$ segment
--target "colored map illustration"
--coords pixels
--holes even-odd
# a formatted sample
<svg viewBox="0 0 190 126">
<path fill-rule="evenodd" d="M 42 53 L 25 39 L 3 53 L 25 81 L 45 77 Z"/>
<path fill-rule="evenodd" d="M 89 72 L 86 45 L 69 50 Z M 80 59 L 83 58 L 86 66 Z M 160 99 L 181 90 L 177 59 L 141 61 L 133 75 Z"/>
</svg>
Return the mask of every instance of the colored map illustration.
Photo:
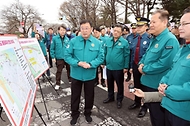
<svg viewBox="0 0 190 126">
<path fill-rule="evenodd" d="M 43 72 L 44 74 L 44 71 L 48 69 L 48 66 L 44 56 L 43 55 L 43 54 L 39 45 L 38 46 L 38 42 L 37 44 L 32 44 L 28 45 L 27 43 L 27 45 L 21 44 L 22 47 L 27 60 L 29 64 L 30 69 L 35 79 L 37 79 Z"/>
<path fill-rule="evenodd" d="M 10 121 L 13 126 L 24 126 L 29 125 L 33 108 L 34 101 L 37 87 L 35 80 L 29 68 L 29 66 L 25 56 L 22 49 L 16 36 L 0 36 L 0 103 L 8 117 Z"/>
<path fill-rule="evenodd" d="M 11 105 L 11 111 L 14 116 L 15 119 L 18 120 L 21 118 L 23 109 L 24 109 L 25 103 L 27 99 L 28 95 L 29 90 L 30 92 L 30 87 L 26 85 L 28 84 L 27 79 L 26 79 L 22 76 L 25 76 L 21 69 L 21 67 L 18 61 L 13 48 L 12 48 L 0 52 L 0 85 L 2 96 L 7 97 L 3 99 L 5 99 L 5 103 Z"/>
</svg>

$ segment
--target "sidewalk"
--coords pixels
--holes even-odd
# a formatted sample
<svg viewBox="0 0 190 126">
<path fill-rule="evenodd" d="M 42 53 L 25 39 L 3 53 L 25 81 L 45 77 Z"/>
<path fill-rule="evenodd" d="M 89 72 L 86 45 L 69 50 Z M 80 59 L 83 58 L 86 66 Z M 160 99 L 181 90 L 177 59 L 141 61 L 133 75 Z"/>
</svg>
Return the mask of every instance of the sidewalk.
<svg viewBox="0 0 190 126">
<path fill-rule="evenodd" d="M 116 101 L 108 104 L 103 104 L 103 100 L 107 98 L 107 93 L 104 89 L 103 90 L 101 85 L 98 85 L 95 89 L 95 97 L 94 106 L 92 111 L 92 115 L 93 121 L 91 124 L 87 124 L 85 121 L 83 113 L 84 103 L 84 99 L 82 96 L 81 101 L 80 108 L 81 114 L 79 119 L 78 120 L 78 126 L 151 126 L 149 117 L 149 113 L 143 118 L 138 118 L 136 117 L 139 111 L 138 109 L 134 110 L 127 110 L 128 106 L 132 104 L 134 102 L 129 98 L 133 98 L 133 95 L 129 93 L 127 88 L 129 84 L 125 82 L 125 96 L 126 96 L 123 101 L 123 105 L 121 109 L 117 109 L 116 105 Z M 61 85 L 61 89 L 58 91 L 59 95 L 58 95 L 52 87 L 47 81 L 43 82 L 42 83 L 42 78 L 40 78 L 40 82 L 42 87 L 42 91 L 44 96 L 46 105 L 47 105 L 47 109 L 49 114 L 50 120 L 48 120 L 48 116 L 47 116 L 39 87 L 36 95 L 35 104 L 38 109 L 42 115 L 43 118 L 48 126 L 70 126 L 70 119 L 71 121 L 70 112 L 70 97 L 71 93 L 70 86 L 66 77 L 66 73 L 65 68 L 63 71 L 62 80 L 64 80 L 64 84 Z M 43 122 L 42 121 L 37 113 L 34 108 L 31 124 L 31 126 L 44 126 Z M 0 126 L 11 126 L 4 112 L 3 113 L 2 115 L 3 119 L 7 122 L 3 122 L 0 118 Z M 55 75 L 56 68 L 51 68 L 52 78 L 52 82 L 55 82 L 55 78 L 54 73 Z M 83 92 L 82 95 L 83 97 Z"/>
</svg>

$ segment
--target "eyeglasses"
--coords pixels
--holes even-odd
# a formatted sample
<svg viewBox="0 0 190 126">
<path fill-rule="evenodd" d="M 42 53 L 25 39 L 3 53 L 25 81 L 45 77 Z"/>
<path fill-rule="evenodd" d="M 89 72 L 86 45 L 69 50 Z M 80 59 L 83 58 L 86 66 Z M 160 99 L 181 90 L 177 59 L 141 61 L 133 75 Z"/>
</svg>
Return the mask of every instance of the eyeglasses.
<svg viewBox="0 0 190 126">
<path fill-rule="evenodd" d="M 190 24 L 190 22 L 186 23 L 182 23 L 178 25 L 181 26 L 182 26 L 182 27 L 187 25 Z"/>
<path fill-rule="evenodd" d="M 84 30 L 89 30 L 91 28 L 87 27 L 82 27 L 79 29 Z"/>
</svg>

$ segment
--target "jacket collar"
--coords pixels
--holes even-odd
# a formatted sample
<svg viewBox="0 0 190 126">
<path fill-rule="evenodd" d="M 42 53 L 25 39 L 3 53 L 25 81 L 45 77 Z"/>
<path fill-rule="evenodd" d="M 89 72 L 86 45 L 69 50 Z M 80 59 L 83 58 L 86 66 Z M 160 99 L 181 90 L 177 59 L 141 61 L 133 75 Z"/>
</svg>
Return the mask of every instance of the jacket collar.
<svg viewBox="0 0 190 126">
<path fill-rule="evenodd" d="M 117 40 L 116 43 L 123 40 L 121 39 L 124 37 L 120 36 Z M 114 39 L 114 37 L 112 37 L 112 41 L 115 42 Z"/>
<path fill-rule="evenodd" d="M 168 28 L 164 28 L 166 29 L 162 31 L 159 35 L 154 38 L 159 41 L 162 37 L 163 39 L 163 35 L 168 33 L 169 32 Z"/>
<path fill-rule="evenodd" d="M 89 41 L 92 42 L 93 40 L 93 36 L 91 34 L 88 39 L 85 41 Z M 82 43 L 84 40 L 85 39 L 81 36 L 79 36 L 79 39 Z"/>
<path fill-rule="evenodd" d="M 148 33 L 146 32 L 143 34 L 142 34 L 141 38 L 145 38 L 143 37 L 147 36 Z"/>
</svg>

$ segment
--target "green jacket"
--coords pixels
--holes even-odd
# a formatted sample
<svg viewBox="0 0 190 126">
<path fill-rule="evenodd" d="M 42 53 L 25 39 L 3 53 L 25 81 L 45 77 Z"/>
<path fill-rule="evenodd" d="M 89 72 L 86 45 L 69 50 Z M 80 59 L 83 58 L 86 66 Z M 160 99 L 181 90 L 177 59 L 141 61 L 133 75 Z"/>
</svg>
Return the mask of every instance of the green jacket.
<svg viewBox="0 0 190 126">
<path fill-rule="evenodd" d="M 101 36 L 100 37 L 99 39 L 101 44 L 104 51 L 105 52 L 106 39 L 107 38 L 105 38 Z"/>
<path fill-rule="evenodd" d="M 127 70 L 129 67 L 129 60 L 130 54 L 129 45 L 126 39 L 125 39 L 121 36 L 115 43 L 113 37 L 107 39 L 105 46 L 105 57 L 106 57 L 105 61 L 107 69 L 112 70 L 121 70 L 126 68 Z"/>
<path fill-rule="evenodd" d="M 173 59 L 179 49 L 179 45 L 178 41 L 174 35 L 166 28 L 164 31 L 157 36 L 151 40 L 149 47 L 139 63 L 140 64 L 144 64 L 143 71 L 146 74 L 141 76 L 141 83 L 146 86 L 155 89 L 157 89 L 160 81 L 163 76 L 167 74 L 171 67 Z"/>
<path fill-rule="evenodd" d="M 65 34 L 63 41 L 61 38 L 59 34 L 57 35 L 52 38 L 52 42 L 50 48 L 50 54 L 53 60 L 54 58 L 57 59 L 64 59 L 64 53 L 67 46 L 69 42 L 69 40 L 66 36 Z"/>
<path fill-rule="evenodd" d="M 31 38 L 35 38 L 35 32 L 32 31 L 31 36 Z"/>
<path fill-rule="evenodd" d="M 72 78 L 83 81 L 86 81 L 94 79 L 96 76 L 96 70 L 99 65 L 104 61 L 104 52 L 102 48 L 101 44 L 99 40 L 95 38 L 91 35 L 86 41 L 86 45 L 82 36 L 77 36 L 71 40 L 69 44 L 66 49 L 65 54 L 65 60 L 69 65 L 70 63 L 71 70 L 71 74 L 70 74 Z M 81 61 L 89 63 L 92 66 L 88 69 L 85 69 L 79 66 L 78 67 L 78 62 Z"/>
<path fill-rule="evenodd" d="M 181 48 L 175 57 L 173 61 L 173 65 L 171 70 L 168 73 L 168 74 L 161 79 L 161 83 L 164 83 L 168 85 L 167 90 L 166 88 L 165 93 L 166 97 L 163 97 L 161 104 L 163 108 L 167 109 L 168 111 L 177 116 L 185 120 L 190 121 L 190 78 L 190 46 L 189 44 Z"/>
<path fill-rule="evenodd" d="M 40 46 L 44 56 L 47 56 L 46 45 L 45 47 L 45 42 L 43 41 L 46 41 L 42 38 L 41 40 L 38 40 Z"/>
</svg>

